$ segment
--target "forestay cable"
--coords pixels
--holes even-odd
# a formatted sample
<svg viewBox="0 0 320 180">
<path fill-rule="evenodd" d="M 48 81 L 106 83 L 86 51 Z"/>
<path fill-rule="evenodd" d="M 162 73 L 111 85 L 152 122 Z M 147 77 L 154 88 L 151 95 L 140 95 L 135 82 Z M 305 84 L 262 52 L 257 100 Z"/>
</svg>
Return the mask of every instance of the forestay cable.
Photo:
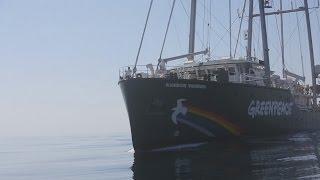
<svg viewBox="0 0 320 180">
<path fill-rule="evenodd" d="M 138 61 L 140 55 L 141 49 L 143 42 L 145 34 L 149 19 L 150 16 L 153 3 L 154 0 L 151 0 L 150 3 L 149 9 L 148 12 L 147 17 L 144 28 L 142 36 L 139 47 L 137 55 L 134 66 L 133 70 L 133 74 L 135 74 L 137 70 L 136 69 Z"/>
<path fill-rule="evenodd" d="M 172 17 L 176 1 L 177 0 L 173 0 L 173 2 L 169 18 L 167 25 L 165 34 L 161 50 L 159 58 L 160 61 L 162 58 L 162 56 L 164 48 L 166 42 L 167 36 L 171 22 Z"/>
</svg>

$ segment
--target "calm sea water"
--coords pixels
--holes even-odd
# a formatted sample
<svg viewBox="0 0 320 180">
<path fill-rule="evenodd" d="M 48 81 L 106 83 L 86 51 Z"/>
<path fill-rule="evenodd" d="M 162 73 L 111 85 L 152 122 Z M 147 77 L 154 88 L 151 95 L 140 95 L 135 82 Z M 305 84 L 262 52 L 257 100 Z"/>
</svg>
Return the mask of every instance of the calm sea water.
<svg viewBox="0 0 320 180">
<path fill-rule="evenodd" d="M 319 157 L 320 145 L 320 133 L 301 133 L 288 136 L 265 139 L 250 139 L 247 143 L 231 142 L 215 142 L 196 148 L 180 151 L 149 153 L 133 153 L 130 135 L 119 135 L 80 137 L 68 137 L 0 138 L 0 180 L 9 180 L 73 180 L 125 179 L 150 180 L 156 179 L 167 180 L 215 179 L 320 179 Z"/>
</svg>

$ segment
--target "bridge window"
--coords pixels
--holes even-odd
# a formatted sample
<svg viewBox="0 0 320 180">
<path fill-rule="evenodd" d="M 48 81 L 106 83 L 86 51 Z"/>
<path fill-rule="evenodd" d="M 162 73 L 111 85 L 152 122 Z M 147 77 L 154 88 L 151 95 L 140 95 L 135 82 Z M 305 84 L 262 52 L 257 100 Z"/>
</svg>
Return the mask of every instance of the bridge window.
<svg viewBox="0 0 320 180">
<path fill-rule="evenodd" d="M 228 69 L 229 75 L 235 75 L 236 73 L 236 71 L 234 67 L 229 67 Z"/>
</svg>

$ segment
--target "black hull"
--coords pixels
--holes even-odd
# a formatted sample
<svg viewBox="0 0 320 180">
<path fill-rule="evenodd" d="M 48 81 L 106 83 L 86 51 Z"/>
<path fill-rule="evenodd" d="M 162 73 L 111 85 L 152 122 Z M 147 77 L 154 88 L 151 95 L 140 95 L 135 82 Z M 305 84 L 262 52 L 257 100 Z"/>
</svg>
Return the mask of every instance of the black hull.
<svg viewBox="0 0 320 180">
<path fill-rule="evenodd" d="M 289 90 L 254 86 L 250 85 L 230 83 L 222 83 L 194 80 L 147 79 L 130 79 L 119 82 L 128 112 L 131 128 L 132 139 L 135 150 L 148 150 L 184 144 L 198 143 L 211 140 L 217 138 L 240 138 L 248 136 L 270 136 L 301 131 L 316 130 L 320 128 L 320 113 L 316 112 L 312 112 L 300 111 L 294 103 L 294 99 Z"/>
</svg>

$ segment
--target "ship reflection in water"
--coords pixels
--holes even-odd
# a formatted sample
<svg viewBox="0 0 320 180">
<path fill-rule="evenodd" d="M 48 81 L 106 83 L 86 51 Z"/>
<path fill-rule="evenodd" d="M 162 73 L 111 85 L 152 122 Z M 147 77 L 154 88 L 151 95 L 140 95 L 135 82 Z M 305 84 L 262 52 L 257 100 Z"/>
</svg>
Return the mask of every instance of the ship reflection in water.
<svg viewBox="0 0 320 180">
<path fill-rule="evenodd" d="M 320 133 L 304 133 L 290 136 L 265 139 L 250 139 L 247 143 L 231 142 L 214 142 L 195 149 L 191 149 L 182 151 L 178 151 L 150 153 L 136 153 L 134 162 L 131 170 L 134 172 L 133 179 L 139 180 L 144 179 L 176 179 L 180 180 L 199 179 L 203 180 L 210 179 L 320 179 L 319 157 L 320 142 Z"/>
</svg>

